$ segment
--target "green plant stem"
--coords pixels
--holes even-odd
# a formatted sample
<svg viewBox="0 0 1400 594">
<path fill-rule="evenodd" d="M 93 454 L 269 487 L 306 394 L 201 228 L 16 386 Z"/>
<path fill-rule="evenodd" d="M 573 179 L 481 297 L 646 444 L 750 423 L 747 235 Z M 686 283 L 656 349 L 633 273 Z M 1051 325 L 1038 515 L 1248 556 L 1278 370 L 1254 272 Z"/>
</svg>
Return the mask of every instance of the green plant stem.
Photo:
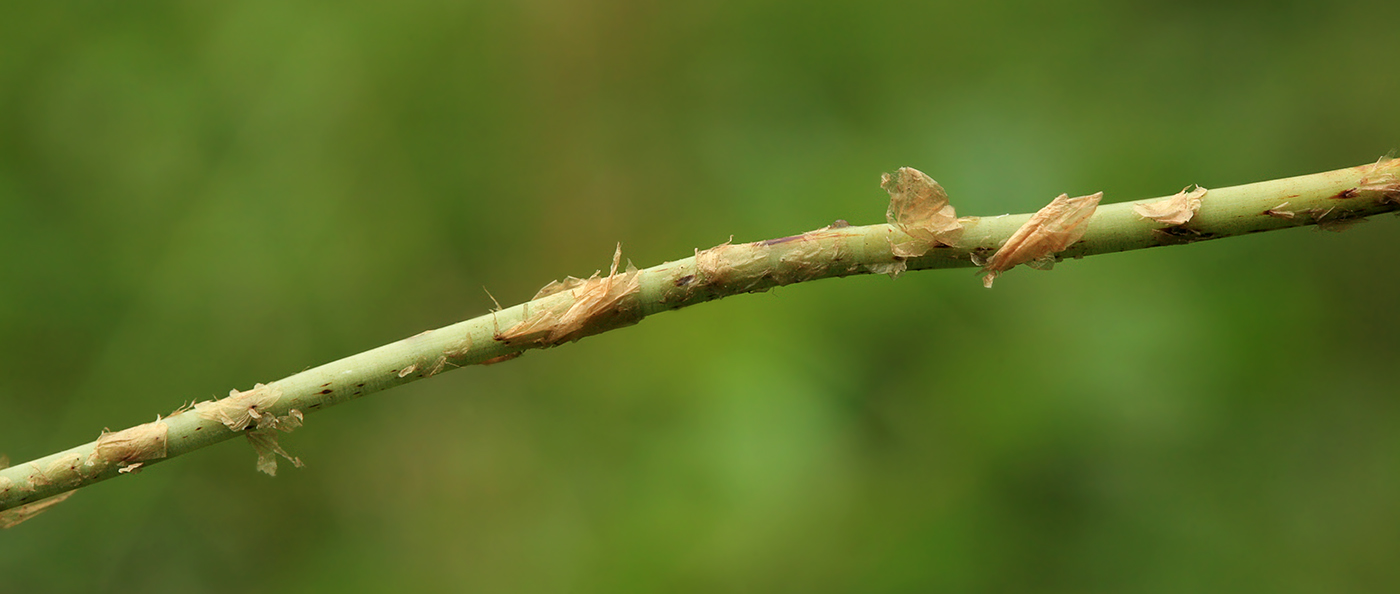
<svg viewBox="0 0 1400 594">
<path fill-rule="evenodd" d="M 638 293 L 630 303 L 635 309 L 625 321 L 599 327 L 585 335 L 632 323 L 648 315 L 740 293 L 763 291 L 776 286 L 825 278 L 882 272 L 975 266 L 974 259 L 989 256 L 1030 218 L 1030 214 L 962 218 L 966 230 L 958 246 L 933 248 L 927 255 L 901 262 L 891 253 L 891 245 L 910 238 L 889 225 L 835 226 L 790 237 L 745 244 L 728 245 L 637 272 Z M 1400 209 L 1393 191 L 1356 189 L 1383 172 L 1400 173 L 1400 160 L 1291 178 L 1209 190 L 1197 214 L 1185 225 L 1170 228 L 1138 216 L 1129 202 L 1099 207 L 1082 239 L 1058 256 L 1069 258 L 1198 241 L 1308 225 L 1340 226 L 1357 219 Z M 542 311 L 562 311 L 576 300 L 574 293 L 567 290 L 424 333 L 281 379 L 268 386 L 281 392 L 281 399 L 261 412 L 282 416 L 294 409 L 308 413 L 462 366 L 495 362 L 532 348 L 554 346 L 546 341 L 501 340 L 502 332 Z M 120 475 L 121 464 L 89 464 L 99 443 L 94 441 L 0 471 L 0 511 L 14 508 Z M 142 468 L 246 433 L 192 411 L 164 418 L 168 428 L 164 458 L 142 461 Z"/>
</svg>

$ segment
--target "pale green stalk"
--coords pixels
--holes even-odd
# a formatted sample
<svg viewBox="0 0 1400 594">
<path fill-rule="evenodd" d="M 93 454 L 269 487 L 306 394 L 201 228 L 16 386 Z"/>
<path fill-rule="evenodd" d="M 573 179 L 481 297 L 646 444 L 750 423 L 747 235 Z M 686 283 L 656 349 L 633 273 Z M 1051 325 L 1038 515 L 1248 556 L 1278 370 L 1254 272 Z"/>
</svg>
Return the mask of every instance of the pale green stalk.
<svg viewBox="0 0 1400 594">
<path fill-rule="evenodd" d="M 775 286 L 823 278 L 911 269 L 970 267 L 991 254 L 1030 218 L 1030 214 L 962 218 L 965 231 L 957 247 L 936 247 L 926 255 L 901 262 L 891 253 L 891 245 L 910 238 L 888 224 L 832 227 L 792 237 L 730 246 L 635 272 L 637 291 L 618 303 L 616 319 L 589 322 L 572 339 L 633 323 L 645 316 L 743 292 L 763 291 Z M 1099 207 L 1082 239 L 1058 256 L 1065 258 L 1184 243 L 1314 224 L 1334 226 L 1400 208 L 1393 186 L 1378 190 L 1366 185 L 1387 173 L 1400 173 L 1400 160 L 1310 175 L 1209 190 L 1198 213 L 1185 225 L 1169 228 L 1136 215 L 1130 202 Z M 282 398 L 259 412 L 281 416 L 294 409 L 307 413 L 462 366 L 499 361 L 528 349 L 552 346 L 558 341 L 510 335 L 509 329 L 541 312 L 563 312 L 580 297 L 567 290 L 351 356 L 271 383 L 269 389 L 280 390 Z M 89 463 L 99 442 L 91 442 L 0 471 L 0 511 L 17 507 L 117 476 L 128 463 Z M 245 433 L 191 410 L 163 419 L 168 427 L 164 457 L 141 461 L 142 468 Z"/>
</svg>

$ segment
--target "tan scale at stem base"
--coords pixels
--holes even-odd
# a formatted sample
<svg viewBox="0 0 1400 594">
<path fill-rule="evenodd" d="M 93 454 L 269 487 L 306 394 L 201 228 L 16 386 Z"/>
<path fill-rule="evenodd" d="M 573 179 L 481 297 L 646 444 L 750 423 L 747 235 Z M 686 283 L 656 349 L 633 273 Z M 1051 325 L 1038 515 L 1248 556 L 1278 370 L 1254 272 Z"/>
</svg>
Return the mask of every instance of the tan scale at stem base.
<svg viewBox="0 0 1400 594">
<path fill-rule="evenodd" d="M 1033 218 L 1033 214 L 957 218 L 955 233 L 951 205 L 902 203 L 890 210 L 893 224 L 851 226 L 841 222 L 803 234 L 744 244 L 726 243 L 685 258 L 644 269 L 619 271 L 620 251 L 608 275 L 553 283 L 533 300 L 332 362 L 221 400 L 180 409 L 155 422 L 98 437 L 96 441 L 0 470 L 0 511 L 0 525 L 14 525 L 57 501 L 50 498 L 242 435 L 264 448 L 261 467 L 269 467 L 274 453 L 286 454 L 269 441 L 272 430 L 298 427 L 304 414 L 462 366 L 502 362 L 530 349 L 550 347 L 637 322 L 648 315 L 742 293 L 825 278 L 875 273 L 897 276 L 905 270 L 972 267 L 988 261 Z M 1034 257 L 1044 261 L 1186 243 L 1306 225 L 1338 230 L 1363 218 L 1400 209 L 1400 159 L 1316 174 L 1209 190 L 1190 203 L 1195 213 L 1172 212 L 1166 224 L 1143 216 L 1133 209 L 1171 197 L 1100 206 L 1082 222 L 1082 237 L 1066 246 L 1047 241 L 1054 249 Z M 915 188 L 914 201 L 943 196 L 941 187 L 915 170 L 901 170 L 898 177 L 885 180 L 893 196 L 898 188 Z M 941 217 L 935 225 L 920 225 L 915 212 Z"/>
</svg>

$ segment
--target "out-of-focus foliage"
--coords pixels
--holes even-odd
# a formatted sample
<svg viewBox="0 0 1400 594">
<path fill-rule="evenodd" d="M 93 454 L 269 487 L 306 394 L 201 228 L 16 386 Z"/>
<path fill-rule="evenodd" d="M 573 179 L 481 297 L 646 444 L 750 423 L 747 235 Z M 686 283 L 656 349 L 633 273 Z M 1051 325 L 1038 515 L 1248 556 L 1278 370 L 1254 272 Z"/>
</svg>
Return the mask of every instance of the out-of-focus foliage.
<svg viewBox="0 0 1400 594">
<path fill-rule="evenodd" d="M 641 266 L 723 242 L 782 236 L 845 219 L 858 224 L 884 220 L 880 173 L 913 165 L 940 181 L 961 215 L 1033 211 L 1057 195 L 1105 191 L 1107 203 L 1326 170 L 1370 161 L 1400 144 L 1400 78 L 1392 63 L 1400 4 L 1147 2 L 530 2 L 10 3 L 0 17 L 0 449 L 18 463 L 202 400 L 487 311 L 486 286 L 505 303 L 523 300 L 551 279 L 606 268 L 615 241 Z M 498 366 L 462 370 L 314 416 L 282 442 L 308 465 L 273 479 L 255 472 L 252 449 L 235 441 L 94 487 L 0 538 L 0 589 L 16 592 L 450 592 L 1373 591 L 1400 582 L 1400 404 L 1396 381 L 1400 222 L 1387 217 L 1339 234 L 1297 230 L 1064 263 L 1052 273 L 1015 269 L 987 292 L 968 270 L 826 281 L 712 303 Z"/>
</svg>

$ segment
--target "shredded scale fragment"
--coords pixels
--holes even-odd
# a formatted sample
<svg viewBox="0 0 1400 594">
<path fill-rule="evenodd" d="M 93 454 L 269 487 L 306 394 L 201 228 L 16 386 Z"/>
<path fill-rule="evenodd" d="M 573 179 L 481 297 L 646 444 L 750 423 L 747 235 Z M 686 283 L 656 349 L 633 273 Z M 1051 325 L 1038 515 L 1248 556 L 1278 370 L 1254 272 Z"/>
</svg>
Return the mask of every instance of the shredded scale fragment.
<svg viewBox="0 0 1400 594">
<path fill-rule="evenodd" d="M 72 496 L 77 491 L 69 491 L 39 501 L 0 512 L 0 529 L 9 529 L 34 517 Z"/>
<path fill-rule="evenodd" d="M 441 372 L 447 363 L 447 355 L 440 355 L 427 372 L 427 377 L 431 377 Z"/>
<path fill-rule="evenodd" d="M 1265 211 L 1264 214 L 1275 218 L 1286 219 L 1293 219 L 1296 215 L 1293 211 L 1284 209 L 1291 203 L 1286 201 L 1272 208 Z"/>
<path fill-rule="evenodd" d="M 1389 159 L 1384 157 L 1373 165 L 1367 175 L 1360 180 L 1356 190 L 1379 193 L 1379 203 L 1400 203 L 1400 159 Z"/>
<path fill-rule="evenodd" d="M 576 289 L 584 285 L 588 281 L 572 276 L 568 276 L 562 281 L 552 281 L 538 291 L 532 300 L 536 300 L 565 291 Z"/>
<path fill-rule="evenodd" d="M 1340 233 L 1348 230 L 1368 220 L 1363 217 L 1355 217 L 1339 211 L 1334 207 L 1323 211 L 1319 209 L 1309 209 L 1308 213 L 1312 215 L 1317 228 L 1326 231 Z"/>
</svg>

